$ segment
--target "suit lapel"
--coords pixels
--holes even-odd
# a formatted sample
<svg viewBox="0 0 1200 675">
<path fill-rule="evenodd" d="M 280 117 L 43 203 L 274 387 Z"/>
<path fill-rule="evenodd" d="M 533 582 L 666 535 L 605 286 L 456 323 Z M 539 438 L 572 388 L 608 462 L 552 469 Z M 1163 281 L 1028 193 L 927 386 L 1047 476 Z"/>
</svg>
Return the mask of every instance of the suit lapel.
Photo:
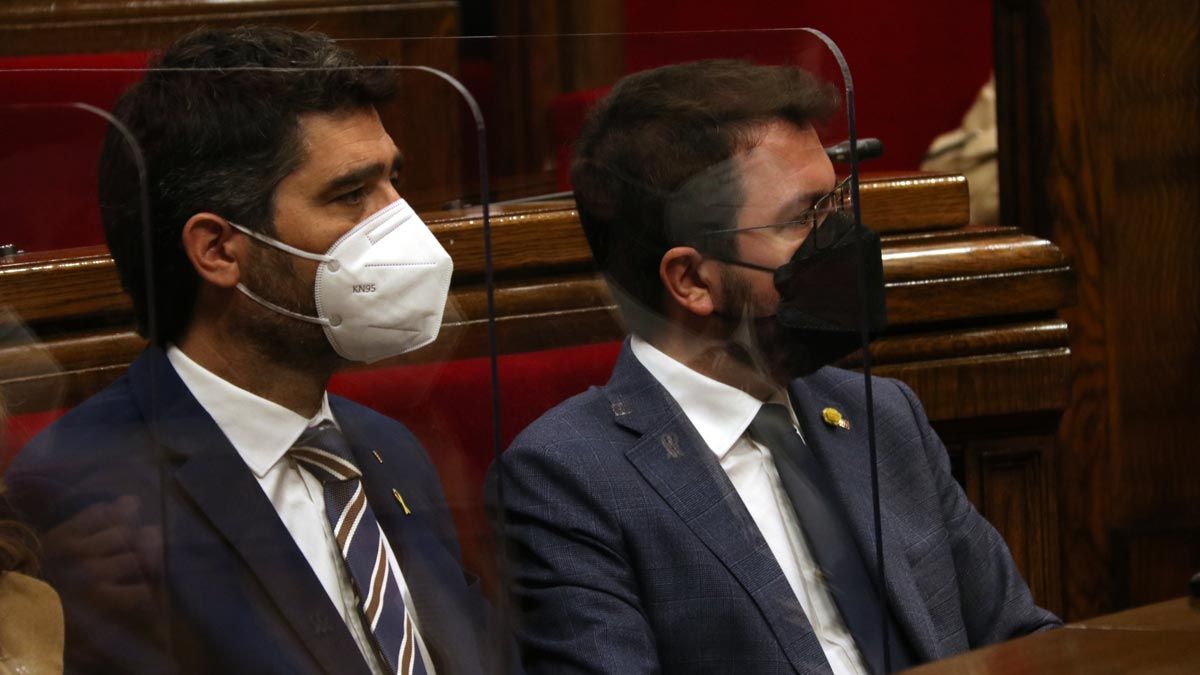
<svg viewBox="0 0 1200 675">
<path fill-rule="evenodd" d="M 828 665 L 807 618 L 762 535 L 715 456 L 668 393 L 633 356 L 627 341 L 620 355 L 613 376 L 605 389 L 617 424 L 642 436 L 626 453 L 626 457 L 684 523 L 722 563 L 756 603 L 797 672 L 828 672 Z"/>
<path fill-rule="evenodd" d="M 820 399 L 803 380 L 796 380 L 790 388 L 805 440 L 832 476 L 834 492 L 845 506 L 855 540 L 872 574 L 879 578 L 874 533 L 874 510 L 870 489 L 870 470 L 866 419 L 854 420 L 849 430 L 824 423 L 821 411 L 829 404 Z M 896 514 L 888 500 L 882 498 L 881 505 L 884 563 L 887 579 L 888 602 L 893 613 L 921 660 L 931 660 L 938 656 L 938 644 L 935 628 L 924 598 L 917 587 L 906 553 L 905 524 Z"/>
<path fill-rule="evenodd" d="M 178 464 L 174 478 L 234 550 L 274 602 L 282 620 L 294 629 L 299 640 L 326 672 L 369 672 L 347 627 L 253 475 L 223 433 L 186 388 L 162 352 L 151 347 L 130 369 L 138 402 L 157 441 L 169 450 Z M 187 555 L 188 541 L 167 542 L 168 547 Z"/>
</svg>

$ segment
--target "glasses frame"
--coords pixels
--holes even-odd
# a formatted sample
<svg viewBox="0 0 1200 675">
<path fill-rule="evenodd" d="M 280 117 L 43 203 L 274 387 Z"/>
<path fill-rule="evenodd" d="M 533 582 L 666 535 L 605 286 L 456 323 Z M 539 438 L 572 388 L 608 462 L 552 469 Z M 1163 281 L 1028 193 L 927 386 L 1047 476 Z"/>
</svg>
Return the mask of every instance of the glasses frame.
<svg viewBox="0 0 1200 675">
<path fill-rule="evenodd" d="M 701 233 L 704 237 L 781 228 L 798 224 L 810 223 L 810 234 L 806 234 L 805 239 L 820 226 L 819 216 L 839 211 L 846 211 L 853 208 L 853 198 L 851 180 L 852 176 L 848 176 L 843 179 L 829 192 L 817 199 L 811 207 L 800 214 L 797 219 L 765 225 L 719 229 Z M 836 205 L 829 204 L 832 200 L 836 200 Z"/>
</svg>

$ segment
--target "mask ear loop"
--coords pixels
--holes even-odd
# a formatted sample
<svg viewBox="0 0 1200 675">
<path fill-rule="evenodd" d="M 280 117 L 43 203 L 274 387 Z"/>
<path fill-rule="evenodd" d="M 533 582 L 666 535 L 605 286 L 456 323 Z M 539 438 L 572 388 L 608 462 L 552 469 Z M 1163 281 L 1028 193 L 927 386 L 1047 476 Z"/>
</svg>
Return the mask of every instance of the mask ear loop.
<svg viewBox="0 0 1200 675">
<path fill-rule="evenodd" d="M 337 272 L 340 266 L 336 259 L 326 255 L 312 253 L 289 245 L 230 221 L 226 221 L 232 226 L 244 234 L 275 248 L 305 259 L 326 263 L 331 272 Z"/>
<path fill-rule="evenodd" d="M 277 305 L 259 296 L 250 290 L 243 284 L 239 282 L 236 287 L 240 291 L 252 300 L 265 307 L 279 313 L 304 322 L 326 326 L 336 327 L 341 324 L 340 317 L 335 316 L 331 319 L 327 319 L 320 317 L 313 317 L 292 311 Z"/>
<path fill-rule="evenodd" d="M 340 266 L 337 260 L 329 256 L 321 254 L 316 254 L 302 250 L 261 234 L 231 221 L 227 221 L 233 227 L 243 233 L 268 245 L 305 259 L 325 263 L 331 272 L 337 272 Z M 301 321 L 324 326 L 337 327 L 341 322 L 340 317 L 335 315 L 329 319 L 301 314 L 277 305 L 261 297 L 240 282 L 236 286 L 238 290 L 257 303 L 268 309 Z"/>
</svg>

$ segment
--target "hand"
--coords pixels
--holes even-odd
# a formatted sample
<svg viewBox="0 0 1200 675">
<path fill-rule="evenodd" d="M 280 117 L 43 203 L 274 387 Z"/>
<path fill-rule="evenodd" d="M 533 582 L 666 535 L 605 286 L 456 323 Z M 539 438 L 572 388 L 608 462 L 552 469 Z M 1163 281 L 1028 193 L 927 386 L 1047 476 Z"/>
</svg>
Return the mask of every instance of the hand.
<svg viewBox="0 0 1200 675">
<path fill-rule="evenodd" d="M 46 532 L 42 538 L 47 574 L 68 604 L 87 608 L 88 615 L 94 612 L 101 616 L 152 614 L 161 580 L 162 562 L 161 526 L 141 524 L 141 503 L 136 496 L 123 496 L 111 501 L 92 504 Z"/>
</svg>

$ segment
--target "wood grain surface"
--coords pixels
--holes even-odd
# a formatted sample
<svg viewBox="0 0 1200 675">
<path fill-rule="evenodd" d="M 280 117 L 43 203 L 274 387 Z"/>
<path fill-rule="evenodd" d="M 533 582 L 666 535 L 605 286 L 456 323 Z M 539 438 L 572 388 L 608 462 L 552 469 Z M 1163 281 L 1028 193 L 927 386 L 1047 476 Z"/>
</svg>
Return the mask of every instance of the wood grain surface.
<svg viewBox="0 0 1200 675">
<path fill-rule="evenodd" d="M 1169 601 L 1067 626 L 1063 628 L 1021 638 L 905 671 L 913 675 L 1014 675 L 1020 673 L 1052 673 L 1064 675 L 1104 673 L 1146 673 L 1186 675 L 1200 671 L 1200 651 L 1195 643 L 1200 630 L 1200 609 L 1190 606 L 1185 598 Z"/>
<path fill-rule="evenodd" d="M 1058 248 L 1011 228 L 971 226 L 944 230 L 945 214 L 959 207 L 933 208 L 935 224 L 923 232 L 884 235 L 884 265 L 890 331 L 875 343 L 880 373 L 904 377 L 923 395 L 933 419 L 1061 408 L 1062 392 L 1051 386 L 1067 363 L 1065 325 L 1051 314 L 1072 301 L 1073 275 Z M 0 345 L 0 383 L 15 414 L 77 403 L 117 373 L 145 344 L 130 330 L 131 304 L 120 288 L 113 263 L 102 247 L 25 255 L 0 262 L 0 307 L 8 308 L 7 318 L 27 324 L 42 337 L 38 344 Z M 492 218 L 499 348 L 504 354 L 620 339 L 624 332 L 605 283 L 596 275 L 571 202 L 508 209 Z M 431 362 L 487 354 L 482 220 L 476 215 L 433 212 L 426 214 L 430 227 L 455 260 L 455 277 L 440 339 L 435 345 L 388 364 Z M 896 199 L 908 203 L 932 203 L 920 194 L 936 195 L 961 181 L 921 175 L 865 181 L 864 206 Z M 908 213 L 876 205 L 875 213 Z M 845 361 L 856 366 L 856 355 Z"/>
<path fill-rule="evenodd" d="M 959 202 L 931 208 L 930 227 L 914 227 L 909 208 L 938 202 L 927 198 L 962 182 L 918 175 L 908 179 L 892 176 L 865 183 L 862 206 L 899 218 L 883 236 L 884 270 L 890 328 L 873 343 L 874 374 L 904 379 L 922 400 L 928 415 L 947 441 L 956 473 L 975 503 L 1005 537 L 1040 603 L 1056 611 L 1061 605 L 1052 433 L 1066 401 L 1069 368 L 1068 327 L 1054 312 L 1074 300 L 1074 272 L 1058 248 L 1012 227 L 946 227 L 948 213 L 965 212 L 966 192 L 956 192 Z M 8 325 L 23 321 L 37 335 L 33 341 L 0 341 L 0 389 L 14 415 L 73 406 L 119 376 L 146 343 L 131 330 L 130 304 L 117 285 L 114 268 L 102 248 L 22 256 L 0 263 L 0 307 L 8 307 Z M 497 348 L 505 354 L 619 340 L 625 333 L 606 285 L 595 271 L 571 202 L 506 209 L 492 220 Z M 488 343 L 482 221 L 476 213 L 426 212 L 423 217 L 456 261 L 451 295 L 438 341 L 426 348 L 372 367 L 425 364 L 487 355 Z M 851 354 L 842 365 L 860 367 L 861 357 Z M 910 205 L 902 209 L 885 206 L 893 198 Z"/>
<path fill-rule="evenodd" d="M 1066 617 L 1077 619 L 1178 595 L 1189 575 L 1200 569 L 1200 483 L 1193 478 L 1200 418 L 1200 272 L 1196 259 L 1200 238 L 1200 3 L 1176 0 L 1146 4 L 1107 0 L 1046 0 L 996 2 L 998 110 L 1000 126 L 1002 204 L 1006 221 L 1052 241 L 1074 262 L 1077 302 L 1060 313 L 1071 326 L 1072 394 L 1059 434 Z"/>
<path fill-rule="evenodd" d="M 367 0 L 350 4 L 331 3 L 327 0 L 226 0 L 217 2 L 200 0 L 61 0 L 50 3 L 27 0 L 16 0 L 0 5 L 0 55 L 21 55 L 149 50 L 162 47 L 175 37 L 200 25 L 223 27 L 254 23 L 267 23 L 320 31 L 339 37 L 445 36 L 447 17 L 453 30 L 457 4 L 451 0 Z"/>
</svg>

